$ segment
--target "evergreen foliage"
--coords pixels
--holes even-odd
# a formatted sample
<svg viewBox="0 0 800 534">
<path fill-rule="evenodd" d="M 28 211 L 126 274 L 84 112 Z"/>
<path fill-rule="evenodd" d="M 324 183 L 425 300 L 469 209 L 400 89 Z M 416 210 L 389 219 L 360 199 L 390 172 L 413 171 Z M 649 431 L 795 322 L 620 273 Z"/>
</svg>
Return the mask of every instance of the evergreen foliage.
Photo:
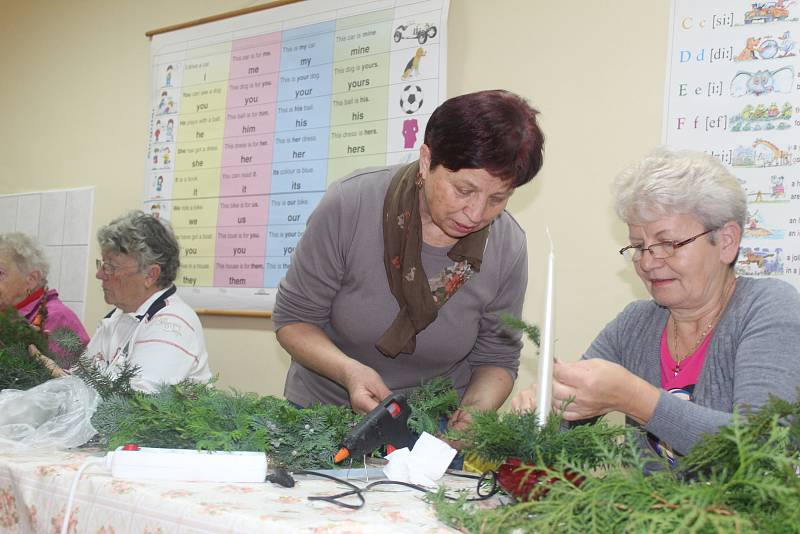
<svg viewBox="0 0 800 534">
<path fill-rule="evenodd" d="M 29 345 L 34 345 L 43 353 L 47 353 L 47 340 L 44 334 L 32 327 L 29 322 L 12 307 L 0 309 L 0 389 L 14 389 L 25 390 L 40 384 L 51 378 L 49 370 L 39 361 L 29 355 L 28 350 Z"/>
<path fill-rule="evenodd" d="M 538 347 L 540 347 L 540 330 L 538 326 L 529 324 L 524 321 L 509 314 L 502 314 L 500 318 L 501 323 L 512 329 L 521 331 Z"/>
<path fill-rule="evenodd" d="M 96 390 L 102 399 L 108 399 L 114 396 L 129 397 L 133 395 L 134 391 L 131 386 L 131 381 L 139 372 L 139 367 L 132 364 L 128 361 L 124 361 L 116 376 L 112 377 L 106 374 L 85 356 L 81 356 L 76 361 L 71 370 L 73 375 L 81 379 L 89 386 Z"/>
<path fill-rule="evenodd" d="M 492 510 L 480 509 L 462 501 L 450 503 L 440 495 L 432 498 L 440 519 L 466 532 L 581 532 L 749 532 L 784 533 L 800 531 L 800 478 L 796 475 L 800 452 L 798 445 L 800 404 L 773 399 L 756 414 L 745 417 L 734 414 L 731 424 L 708 436 L 682 459 L 679 469 L 646 470 L 648 458 L 642 457 L 634 439 L 627 438 L 624 445 L 597 447 L 598 470 L 565 451 L 546 469 L 555 482 L 548 486 L 549 490 L 540 500 L 500 507 Z M 566 479 L 564 472 L 574 472 L 587 478 L 578 488 Z"/>
<path fill-rule="evenodd" d="M 112 395 L 101 403 L 91 421 L 98 432 L 98 444 L 109 449 L 128 443 L 135 443 L 141 446 L 214 450 L 239 450 L 266 451 L 274 464 L 294 468 L 334 468 L 333 459 L 345 436 L 361 418 L 347 407 L 319 405 L 299 410 L 286 400 L 249 393 L 226 392 L 207 385 L 186 382 L 176 385 L 164 385 L 154 394 L 135 392 L 131 396 Z M 419 420 L 437 420 L 440 415 L 448 415 L 444 409 L 456 396 L 451 384 L 439 381 L 431 385 L 425 385 L 415 399 L 420 399 L 412 409 L 412 416 Z"/>
<path fill-rule="evenodd" d="M 408 422 L 408 428 L 418 434 L 425 432 L 435 436 L 439 431 L 439 421 L 443 418 L 447 418 L 454 413 L 458 406 L 459 400 L 451 379 L 441 377 L 437 377 L 423 384 L 408 397 L 408 401 L 411 412 Z"/>
<path fill-rule="evenodd" d="M 49 334 L 59 349 L 60 354 L 53 357 L 54 361 L 63 369 L 68 369 L 75 365 L 86 349 L 86 345 L 82 341 L 75 332 L 67 328 L 60 328 Z"/>
<path fill-rule="evenodd" d="M 479 457 L 490 462 L 502 462 L 509 458 L 515 458 L 525 463 L 540 465 L 554 465 L 563 456 L 575 462 L 592 467 L 597 466 L 608 449 L 614 448 L 622 436 L 633 437 L 633 432 L 622 427 L 609 425 L 604 422 L 577 426 L 567 431 L 562 431 L 563 419 L 557 414 L 551 415 L 543 427 L 539 427 L 536 412 L 474 412 L 472 416 L 472 423 L 466 430 L 449 432 L 447 436 L 463 443 L 463 452 L 475 454 Z"/>
</svg>

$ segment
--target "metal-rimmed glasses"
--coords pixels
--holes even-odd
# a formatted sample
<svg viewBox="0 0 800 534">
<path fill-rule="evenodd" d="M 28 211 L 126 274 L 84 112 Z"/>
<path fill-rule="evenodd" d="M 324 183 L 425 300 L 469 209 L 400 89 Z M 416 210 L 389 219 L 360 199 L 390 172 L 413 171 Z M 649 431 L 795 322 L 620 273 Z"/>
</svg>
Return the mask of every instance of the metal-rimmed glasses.
<svg viewBox="0 0 800 534">
<path fill-rule="evenodd" d="M 104 261 L 100 259 L 96 259 L 96 269 L 101 272 L 107 276 L 112 276 L 118 271 L 120 267 L 114 265 L 108 262 Z"/>
<path fill-rule="evenodd" d="M 658 243 L 645 247 L 642 245 L 629 245 L 619 250 L 619 253 L 624 257 L 633 261 L 639 261 L 642 257 L 645 250 L 649 251 L 651 255 L 654 259 L 664 259 L 674 256 L 675 250 L 691 243 L 697 239 L 716 230 L 717 229 L 710 229 L 682 241 L 666 241 Z"/>
</svg>

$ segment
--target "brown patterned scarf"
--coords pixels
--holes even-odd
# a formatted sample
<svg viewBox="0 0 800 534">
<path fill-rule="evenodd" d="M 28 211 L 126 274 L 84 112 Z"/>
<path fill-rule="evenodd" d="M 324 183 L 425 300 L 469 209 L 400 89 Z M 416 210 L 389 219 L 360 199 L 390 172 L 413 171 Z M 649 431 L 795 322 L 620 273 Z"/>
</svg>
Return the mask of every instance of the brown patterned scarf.
<svg viewBox="0 0 800 534">
<path fill-rule="evenodd" d="M 437 275 L 436 287 L 432 290 L 423 268 L 421 258 L 422 242 L 422 227 L 419 206 L 419 187 L 417 181 L 419 170 L 419 161 L 401 167 L 393 178 L 386 193 L 383 208 L 384 261 L 389 285 L 400 309 L 392 324 L 376 343 L 376 348 L 386 356 L 394 358 L 400 353 L 411 353 L 415 351 L 416 335 L 436 319 L 438 311 L 469 278 L 473 272 L 479 272 L 489 231 L 489 227 L 461 238 L 447 254 L 455 263 Z"/>
</svg>

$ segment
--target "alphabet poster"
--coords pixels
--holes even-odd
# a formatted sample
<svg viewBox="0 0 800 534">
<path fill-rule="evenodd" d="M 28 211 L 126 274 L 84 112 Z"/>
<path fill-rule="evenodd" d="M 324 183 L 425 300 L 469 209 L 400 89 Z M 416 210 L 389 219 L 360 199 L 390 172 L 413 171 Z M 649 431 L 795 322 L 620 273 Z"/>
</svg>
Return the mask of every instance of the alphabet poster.
<svg viewBox="0 0 800 534">
<path fill-rule="evenodd" d="M 428 117 L 445 96 L 447 0 L 338 0 L 309 0 L 156 35 L 151 43 L 152 93 L 144 210 L 170 221 L 181 244 L 181 267 L 177 283 L 182 296 L 194 307 L 225 310 L 268 311 L 273 308 L 275 289 L 289 266 L 292 253 L 327 185 L 357 169 L 413 161 L 417 156 Z"/>
<path fill-rule="evenodd" d="M 800 2 L 793 0 L 762 1 L 742 0 L 674 0 L 663 137 L 666 144 L 677 147 L 701 149 L 719 158 L 740 180 L 748 196 L 748 213 L 736 271 L 740 275 L 783 278 L 800 289 L 800 57 L 797 50 L 800 33 Z"/>
</svg>

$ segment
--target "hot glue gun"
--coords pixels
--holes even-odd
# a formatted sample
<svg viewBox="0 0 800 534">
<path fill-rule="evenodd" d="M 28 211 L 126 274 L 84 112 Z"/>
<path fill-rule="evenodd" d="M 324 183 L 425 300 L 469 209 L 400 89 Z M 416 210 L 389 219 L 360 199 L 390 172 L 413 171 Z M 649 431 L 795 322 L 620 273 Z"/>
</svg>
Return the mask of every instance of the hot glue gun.
<svg viewBox="0 0 800 534">
<path fill-rule="evenodd" d="M 341 447 L 334 458 L 334 462 L 338 463 L 349 457 L 359 458 L 385 445 L 389 453 L 398 448 L 410 446 L 414 443 L 414 436 L 408 428 L 407 423 L 410 413 L 410 408 L 404 396 L 399 394 L 392 394 L 383 400 L 377 407 L 367 414 L 347 435 L 344 439 Z"/>
</svg>

